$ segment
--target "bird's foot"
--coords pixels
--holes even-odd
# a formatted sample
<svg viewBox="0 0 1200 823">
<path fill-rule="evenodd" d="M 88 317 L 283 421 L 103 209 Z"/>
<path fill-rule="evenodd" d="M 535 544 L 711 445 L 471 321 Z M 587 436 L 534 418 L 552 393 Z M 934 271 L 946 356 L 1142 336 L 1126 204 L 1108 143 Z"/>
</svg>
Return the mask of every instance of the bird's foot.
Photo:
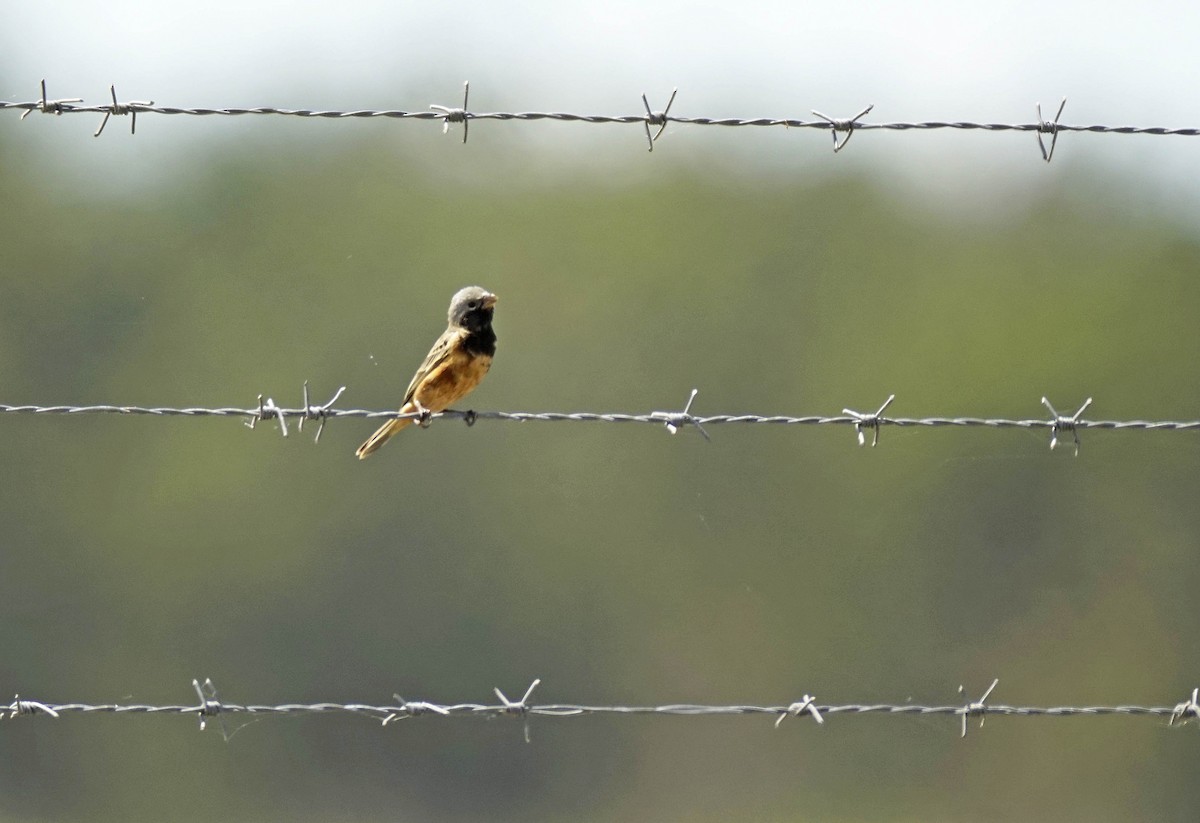
<svg viewBox="0 0 1200 823">
<path fill-rule="evenodd" d="M 416 420 L 418 426 L 422 428 L 428 428 L 432 421 L 432 412 L 423 406 L 418 402 L 414 401 L 419 416 Z"/>
</svg>

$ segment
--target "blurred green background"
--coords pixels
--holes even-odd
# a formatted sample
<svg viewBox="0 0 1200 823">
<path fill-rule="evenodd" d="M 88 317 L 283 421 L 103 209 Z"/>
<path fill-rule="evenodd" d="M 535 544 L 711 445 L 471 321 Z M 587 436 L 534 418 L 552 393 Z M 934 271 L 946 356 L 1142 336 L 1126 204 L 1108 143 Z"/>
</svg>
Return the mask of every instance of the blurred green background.
<svg viewBox="0 0 1200 823">
<path fill-rule="evenodd" d="M 406 433 L 365 464 L 352 457 L 372 421 L 333 420 L 320 441 L 221 419 L 8 416 L 0 420 L 0 456 L 7 480 L 0 502 L 0 689 L 39 701 L 194 703 L 191 679 L 211 677 L 226 702 L 491 701 L 493 685 L 517 696 L 538 676 L 540 703 L 789 703 L 807 691 L 823 702 L 957 703 L 1001 679 L 992 701 L 1019 705 L 1176 704 L 1194 688 L 1200 442 L 1195 433 L 1083 432 L 1081 455 L 1049 450 L 1046 430 L 885 429 L 877 449 L 858 449 L 850 428 L 717 426 L 672 437 L 656 426 L 446 421 Z M 1091 419 L 1196 419 L 1200 245 L 1163 202 L 1090 164 L 1082 142 L 1064 148 L 1038 189 L 983 213 L 933 202 L 809 138 L 794 169 L 768 172 L 728 162 L 687 127 L 672 127 L 651 156 L 629 126 L 627 163 L 616 173 L 543 167 L 520 143 L 534 124 L 476 124 L 466 148 L 431 124 L 237 123 L 233 135 L 184 174 L 158 155 L 163 183 L 118 193 L 45 176 L 58 148 L 0 138 L 0 403 L 252 406 L 259 392 L 294 407 L 305 379 L 319 402 L 346 384 L 340 407 L 392 408 L 442 324 L 450 294 L 475 282 L 498 293 L 496 366 L 468 405 L 480 410 L 644 412 L 678 408 L 697 386 L 696 413 L 828 414 L 875 408 L 894 391 L 893 414 L 1043 417 L 1042 394 L 1067 413 L 1092 395 Z M 262 718 L 226 742 L 188 717 L 72 715 L 0 723 L 0 819 L 13 820 L 1195 819 L 1195 730 L 1148 718 L 996 719 L 962 741 L 955 718 L 833 716 L 825 725 L 749 718 L 536 718 L 528 745 L 516 721 L 420 718 L 386 726 L 347 716 Z M 135 155 L 154 140 L 145 117 L 132 141 L 112 122 L 112 151 Z M 1030 136 L 993 138 L 1040 162 Z M 22 129 L 61 130 L 67 121 L 35 115 Z"/>
</svg>

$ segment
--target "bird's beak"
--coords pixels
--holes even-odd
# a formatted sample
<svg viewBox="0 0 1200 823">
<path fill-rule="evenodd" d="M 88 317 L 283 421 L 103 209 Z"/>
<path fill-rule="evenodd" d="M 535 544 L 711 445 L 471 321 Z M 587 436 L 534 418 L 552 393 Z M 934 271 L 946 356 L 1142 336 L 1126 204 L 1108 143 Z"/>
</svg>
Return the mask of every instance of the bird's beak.
<svg viewBox="0 0 1200 823">
<path fill-rule="evenodd" d="M 484 307 L 489 309 L 494 307 L 498 299 L 496 295 L 489 293 L 483 298 L 482 302 Z"/>
</svg>

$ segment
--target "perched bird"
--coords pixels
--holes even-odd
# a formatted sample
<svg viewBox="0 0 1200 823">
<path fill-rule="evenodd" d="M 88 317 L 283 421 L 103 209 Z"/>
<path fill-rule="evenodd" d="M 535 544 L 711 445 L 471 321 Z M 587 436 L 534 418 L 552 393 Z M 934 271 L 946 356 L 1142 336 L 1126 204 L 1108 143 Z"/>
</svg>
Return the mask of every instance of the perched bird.
<svg viewBox="0 0 1200 823">
<path fill-rule="evenodd" d="M 450 301 L 447 328 L 435 343 L 409 384 L 400 407 L 400 413 L 441 412 L 462 398 L 477 386 L 489 369 L 496 349 L 496 337 L 491 325 L 497 296 L 480 287 L 473 286 L 460 289 Z M 388 420 L 355 451 L 358 458 L 365 459 L 394 435 L 412 423 L 413 418 Z"/>
</svg>

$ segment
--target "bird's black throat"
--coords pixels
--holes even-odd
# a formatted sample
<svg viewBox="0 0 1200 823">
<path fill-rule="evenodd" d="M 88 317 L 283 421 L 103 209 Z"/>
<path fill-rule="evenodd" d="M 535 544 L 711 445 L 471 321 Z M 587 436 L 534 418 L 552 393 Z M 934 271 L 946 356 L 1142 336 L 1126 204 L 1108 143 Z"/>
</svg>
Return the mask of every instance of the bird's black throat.
<svg viewBox="0 0 1200 823">
<path fill-rule="evenodd" d="M 494 356 L 496 348 L 497 339 L 491 324 L 494 310 L 490 308 L 481 308 L 468 312 L 463 318 L 462 326 L 466 329 L 467 334 L 463 341 L 465 349 L 472 355 L 481 355 Z"/>
</svg>

